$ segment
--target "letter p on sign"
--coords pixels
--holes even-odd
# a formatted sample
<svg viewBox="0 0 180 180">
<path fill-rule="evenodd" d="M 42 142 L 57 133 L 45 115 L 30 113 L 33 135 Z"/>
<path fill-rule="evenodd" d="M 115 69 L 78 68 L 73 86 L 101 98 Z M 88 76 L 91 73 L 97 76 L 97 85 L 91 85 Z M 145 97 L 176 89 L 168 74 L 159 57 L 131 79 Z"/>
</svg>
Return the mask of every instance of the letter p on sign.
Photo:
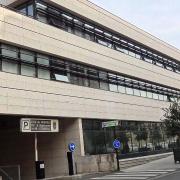
<svg viewBox="0 0 180 180">
<path fill-rule="evenodd" d="M 22 123 L 22 130 L 27 131 L 25 130 L 30 130 L 30 120 L 23 120 Z"/>
</svg>

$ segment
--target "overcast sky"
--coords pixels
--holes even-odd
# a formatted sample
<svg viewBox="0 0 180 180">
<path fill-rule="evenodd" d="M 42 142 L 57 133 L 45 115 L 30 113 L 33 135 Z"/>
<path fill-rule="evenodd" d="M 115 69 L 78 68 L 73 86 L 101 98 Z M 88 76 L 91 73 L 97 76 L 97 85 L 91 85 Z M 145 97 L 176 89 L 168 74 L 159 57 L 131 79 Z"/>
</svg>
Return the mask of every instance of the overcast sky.
<svg viewBox="0 0 180 180">
<path fill-rule="evenodd" d="M 114 14 L 144 30 L 176 47 L 180 49 L 180 0 L 89 0 L 91 1 Z"/>
</svg>

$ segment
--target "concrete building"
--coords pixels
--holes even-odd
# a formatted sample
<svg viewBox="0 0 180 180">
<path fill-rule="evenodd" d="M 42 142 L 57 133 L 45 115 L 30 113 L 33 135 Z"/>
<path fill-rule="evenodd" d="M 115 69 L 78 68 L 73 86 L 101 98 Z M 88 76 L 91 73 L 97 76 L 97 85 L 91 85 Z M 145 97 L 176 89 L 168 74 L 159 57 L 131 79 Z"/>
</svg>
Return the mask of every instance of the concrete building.
<svg viewBox="0 0 180 180">
<path fill-rule="evenodd" d="M 75 154 L 76 168 L 77 173 L 111 170 L 115 168 L 112 144 L 114 137 L 112 128 L 102 129 L 101 122 L 111 120 L 118 120 L 120 124 L 116 129 L 116 136 L 122 140 L 122 153 L 133 152 L 144 148 L 145 141 L 138 142 L 136 131 L 145 128 L 149 133 L 146 143 L 150 149 L 159 148 L 164 143 L 163 149 L 169 141 L 164 134 L 160 123 L 163 113 L 162 108 L 169 106 L 170 102 L 180 97 L 180 50 L 175 48 L 142 30 L 86 0 L 1 0 L 0 15 L 0 114 L 0 168 L 5 166 L 15 170 L 19 167 L 22 180 L 29 180 L 35 178 L 34 161 L 34 133 L 20 133 L 20 118 L 59 119 L 59 133 L 38 133 L 39 159 L 44 160 L 46 169 L 46 177 L 55 177 L 68 174 L 68 167 L 66 154 L 69 142 L 74 142 L 76 146 Z M 155 129 L 160 140 L 154 137 Z"/>
</svg>

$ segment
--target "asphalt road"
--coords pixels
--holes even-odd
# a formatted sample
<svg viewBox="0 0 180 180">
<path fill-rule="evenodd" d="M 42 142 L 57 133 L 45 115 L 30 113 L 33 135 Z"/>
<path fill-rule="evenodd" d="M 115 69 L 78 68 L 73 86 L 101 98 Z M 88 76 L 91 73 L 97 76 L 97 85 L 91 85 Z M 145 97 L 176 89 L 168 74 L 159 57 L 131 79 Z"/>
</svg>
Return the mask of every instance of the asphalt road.
<svg viewBox="0 0 180 180">
<path fill-rule="evenodd" d="M 177 171 L 171 174 L 167 175 L 166 176 L 157 178 L 156 180 L 180 180 L 180 170 Z"/>
<path fill-rule="evenodd" d="M 82 180 L 180 180 L 180 164 L 175 164 L 173 158 L 173 156 L 169 156 L 169 157 L 158 160 L 142 165 L 130 168 L 127 169 L 119 172 L 114 172 L 107 174 L 96 174 L 88 176 L 82 178 Z"/>
</svg>

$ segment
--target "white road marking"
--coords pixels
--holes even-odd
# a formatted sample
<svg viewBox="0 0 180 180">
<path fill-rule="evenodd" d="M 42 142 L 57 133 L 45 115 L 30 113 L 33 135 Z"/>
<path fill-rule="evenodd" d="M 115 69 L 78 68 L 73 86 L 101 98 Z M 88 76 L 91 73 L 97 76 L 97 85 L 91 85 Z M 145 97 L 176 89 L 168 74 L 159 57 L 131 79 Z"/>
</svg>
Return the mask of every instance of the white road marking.
<svg viewBox="0 0 180 180">
<path fill-rule="evenodd" d="M 120 173 L 122 174 L 118 174 L 106 175 L 109 176 L 122 176 L 127 177 L 125 176 L 129 177 L 127 176 L 132 177 L 150 177 L 157 176 L 157 174 L 128 174 Z"/>
<path fill-rule="evenodd" d="M 117 180 L 129 180 L 127 179 L 132 180 L 146 180 L 146 179 L 150 177 L 133 177 L 134 178 L 132 179 L 132 177 L 112 177 L 113 176 L 109 177 L 105 176 L 103 177 L 92 178 L 92 179 L 97 180 L 114 180 L 112 179 Z"/>
<path fill-rule="evenodd" d="M 91 179 L 98 180 L 144 180 L 148 179 L 152 177 L 154 177 L 165 174 L 175 171 L 177 169 L 165 169 L 163 170 L 152 170 L 140 171 L 134 172 L 136 171 L 130 172 L 126 171 L 122 172 L 118 172 L 104 176 L 100 177 L 91 178 Z"/>
</svg>

